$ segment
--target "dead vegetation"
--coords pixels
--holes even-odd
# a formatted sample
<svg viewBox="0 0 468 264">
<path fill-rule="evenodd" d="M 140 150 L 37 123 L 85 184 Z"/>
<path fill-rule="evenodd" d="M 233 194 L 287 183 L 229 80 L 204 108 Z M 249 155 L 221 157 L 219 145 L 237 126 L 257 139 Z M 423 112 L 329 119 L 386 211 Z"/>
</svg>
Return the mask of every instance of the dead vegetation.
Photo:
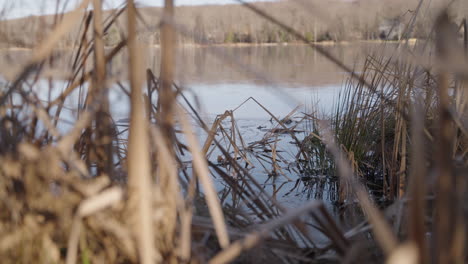
<svg viewBox="0 0 468 264">
<path fill-rule="evenodd" d="M 142 65 L 142 51 L 138 37 L 137 23 L 149 25 L 131 1 L 106 17 L 101 13 L 101 0 L 93 0 L 94 13 L 84 11 L 90 1 L 85 0 L 77 9 L 56 20 L 52 31 L 36 46 L 26 63 L 4 73 L 0 100 L 0 255 L 3 263 L 226 263 L 335 263 L 339 262 L 436 263 L 462 263 L 466 262 L 466 132 L 466 53 L 468 42 L 461 43 L 445 12 L 434 22 L 435 58 L 424 61 L 420 52 L 432 48 L 430 40 L 411 49 L 402 42 L 399 55 L 389 58 L 375 54 L 368 57 L 359 74 L 319 46 L 315 45 L 304 35 L 257 5 L 242 4 L 258 16 L 281 28 L 287 34 L 302 41 L 350 74 L 350 78 L 331 119 L 311 113 L 297 113 L 298 109 L 279 119 L 254 98 L 247 99 L 271 116 L 271 123 L 258 141 L 246 142 L 234 116 L 237 108 L 218 116 L 210 126 L 187 99 L 174 77 L 176 33 L 186 38 L 191 37 L 189 31 L 174 18 L 173 0 L 166 0 L 160 24 L 162 48 L 161 72 L 159 76 Z M 287 209 L 276 200 L 277 191 L 269 194 L 251 171 L 251 167 L 259 167 L 271 178 L 284 177 L 294 182 L 287 170 L 299 175 L 296 188 L 301 184 L 332 197 L 342 209 L 337 218 L 320 200 L 311 200 L 296 209 Z M 54 49 L 76 24 L 80 22 L 69 69 L 63 69 L 60 78 L 44 71 L 44 65 L 54 65 Z M 117 89 L 127 97 L 130 107 L 130 122 L 115 121 L 109 109 L 111 89 Z M 126 34 L 112 50 L 104 50 L 104 36 L 120 16 L 126 16 Z M 105 71 L 125 47 L 128 51 L 129 84 Z M 210 49 L 213 55 L 260 79 L 269 80 L 268 76 L 215 49 Z M 281 140 L 291 140 L 297 151 L 293 165 L 282 155 Z M 68 75 L 63 88 L 58 93 L 54 83 Z M 199 127 L 205 132 L 202 146 L 194 129 Z M 77 109 L 71 112 L 66 100 L 72 100 Z M 46 101 L 40 84 L 45 78 Z M 385 198 L 385 206 L 377 206 L 378 198 Z M 204 42 L 206 35 L 194 38 Z"/>
</svg>

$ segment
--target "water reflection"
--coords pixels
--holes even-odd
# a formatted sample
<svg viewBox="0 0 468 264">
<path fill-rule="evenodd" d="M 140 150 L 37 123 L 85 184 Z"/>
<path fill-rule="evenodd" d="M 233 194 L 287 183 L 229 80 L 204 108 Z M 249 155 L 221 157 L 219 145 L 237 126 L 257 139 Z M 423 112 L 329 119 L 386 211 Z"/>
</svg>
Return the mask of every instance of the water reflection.
<svg viewBox="0 0 468 264">
<path fill-rule="evenodd" d="M 334 84 L 340 84 L 346 74 L 325 58 L 309 47 L 304 45 L 275 45 L 273 46 L 213 46 L 209 47 L 189 46 L 180 46 L 177 51 L 177 80 L 186 83 L 202 83 L 206 84 L 225 83 L 249 83 L 261 81 L 246 74 L 243 70 L 247 67 L 263 73 L 271 78 L 278 84 L 287 84 L 291 86 L 320 86 Z M 352 44 L 324 46 L 326 50 L 348 65 L 359 65 L 366 54 L 378 49 L 383 45 L 366 43 L 362 44 Z M 0 50 L 0 73 L 22 64 L 32 55 L 30 50 Z M 52 61 L 45 65 L 46 69 L 53 70 L 55 74 L 62 72 L 62 76 L 67 73 L 71 75 L 71 68 L 75 54 L 70 50 L 57 50 Z M 120 79 L 126 79 L 128 60 L 126 49 L 115 57 L 109 67 L 110 74 Z M 159 74 L 160 52 L 160 47 L 146 46 L 142 50 L 146 68 L 152 69 L 155 74 Z M 227 63 L 231 58 L 236 58 L 244 67 L 240 69 L 232 63 Z M 87 61 L 87 70 L 91 70 L 92 62 L 92 55 Z M 213 56 L 214 52 L 220 56 Z"/>
<path fill-rule="evenodd" d="M 241 83 L 262 82 L 258 78 L 254 78 L 250 75 L 246 75 L 244 71 L 233 63 L 225 63 L 233 57 L 246 66 L 264 74 L 279 84 L 287 84 L 291 86 L 320 86 L 341 83 L 344 77 L 344 73 L 325 58 L 309 47 L 304 45 L 287 45 L 285 46 L 252 46 L 230 47 L 223 46 L 213 47 L 187 47 L 179 49 L 177 65 L 178 79 L 190 83 Z M 327 50 L 349 65 L 353 65 L 362 54 L 369 51 L 367 45 L 336 45 L 325 47 Z M 159 54 L 159 49 L 150 49 L 151 56 L 158 60 Z M 153 70 L 159 72 L 159 65 L 156 64 Z M 212 55 L 221 53 L 221 57 Z"/>
<path fill-rule="evenodd" d="M 200 112 L 206 115 L 209 126 L 213 123 L 213 117 L 227 110 L 233 110 L 248 98 L 253 97 L 277 118 L 283 118 L 297 106 L 303 105 L 297 112 L 311 112 L 318 109 L 326 113 L 331 111 L 342 82 L 347 75 L 326 59 L 310 48 L 302 45 L 286 45 L 288 46 L 200 47 L 182 47 L 178 49 L 177 81 L 187 88 L 184 93 L 193 105 L 200 101 Z M 294 208 L 311 198 L 335 201 L 336 183 L 319 175 L 310 181 L 296 182 L 300 176 L 298 172 L 287 170 L 289 164 L 295 163 L 297 147 L 290 143 L 290 138 L 284 135 L 279 135 L 275 138 L 280 155 L 284 158 L 283 163 L 284 175 L 277 177 L 269 177 L 269 168 L 265 168 L 258 162 L 248 169 L 266 191 L 284 204 Z M 240 129 L 237 134 L 242 136 L 247 145 L 261 140 L 265 134 L 264 128 L 272 128 L 271 116 L 257 105 L 250 102 L 235 110 L 233 114 Z M 124 139 L 129 112 L 129 101 L 126 94 L 116 84 L 110 87 L 111 114 L 116 121 L 125 120 L 117 123 Z M 82 107 L 78 88 L 67 97 L 58 124 L 59 131 L 64 134 L 71 129 Z M 379 47 L 370 45 L 338 45 L 325 48 L 348 65 L 359 65 L 360 61 L 355 59 Z M 54 81 L 40 80 L 34 88 L 40 100 L 47 101 L 58 97 L 67 85 L 68 81 Z M 226 63 L 226 58 L 235 58 L 247 66 L 261 72 L 274 79 L 274 83 L 285 92 L 290 100 L 285 100 L 285 96 L 273 90 L 271 86 L 247 75 L 232 64 Z M 128 89 L 126 78 L 128 56 L 124 52 L 113 59 L 109 72 L 111 77 L 122 82 L 124 89 Z M 31 55 L 31 51 L 2 51 L 0 55 L 0 71 L 12 65 L 20 65 Z M 70 69 L 74 56 L 72 52 L 63 51 L 57 53 L 56 59 L 46 65 L 46 70 L 58 70 L 65 72 Z M 155 74 L 159 73 L 160 48 L 146 47 L 143 51 L 146 64 Z M 224 185 L 220 180 L 217 185 L 218 190 L 222 192 Z M 85 71 L 91 70 L 92 59 L 89 59 Z M 211 161 L 216 162 L 221 153 L 215 153 Z M 256 157 L 265 154 L 245 150 Z M 212 50 L 222 55 L 224 59 L 213 56 Z M 298 127 L 305 133 L 297 136 L 301 139 L 305 136 L 306 128 Z M 54 115 L 57 109 L 51 108 L 49 114 Z M 202 140 L 206 139 L 206 134 L 199 133 Z"/>
</svg>

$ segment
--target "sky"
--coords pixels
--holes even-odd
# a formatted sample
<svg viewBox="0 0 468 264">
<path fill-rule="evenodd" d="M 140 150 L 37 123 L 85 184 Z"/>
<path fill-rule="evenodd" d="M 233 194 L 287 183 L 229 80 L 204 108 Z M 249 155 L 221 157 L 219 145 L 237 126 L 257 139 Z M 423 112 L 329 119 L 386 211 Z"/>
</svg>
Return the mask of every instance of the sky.
<svg viewBox="0 0 468 264">
<path fill-rule="evenodd" d="M 32 15 L 51 14 L 55 13 L 55 7 L 58 0 L 0 0 L 0 12 L 2 12 L 1 17 L 9 19 Z M 234 0 L 175 0 L 175 5 L 190 5 L 213 4 L 231 4 L 237 2 Z M 164 1 L 162 0 L 136 0 L 137 5 L 144 6 L 161 6 Z M 113 8 L 118 6 L 125 0 L 103 0 L 103 4 L 105 9 Z M 61 6 L 65 3 L 68 2 L 66 6 L 66 10 L 70 10 L 82 1 L 79 0 L 60 0 Z M 255 0 L 245 0 L 251 2 Z"/>
</svg>

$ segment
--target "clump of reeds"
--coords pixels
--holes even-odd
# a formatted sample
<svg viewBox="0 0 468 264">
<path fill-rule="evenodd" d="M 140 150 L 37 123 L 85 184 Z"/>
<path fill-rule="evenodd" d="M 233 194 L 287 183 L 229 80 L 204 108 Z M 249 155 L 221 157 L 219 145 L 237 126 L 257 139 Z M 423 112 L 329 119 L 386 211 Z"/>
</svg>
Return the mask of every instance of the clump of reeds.
<svg viewBox="0 0 468 264">
<path fill-rule="evenodd" d="M 358 181 L 365 185 L 377 202 L 384 201 L 388 217 L 392 220 L 393 229 L 396 236 L 413 244 L 414 248 L 413 257 L 405 256 L 409 263 L 427 263 L 430 259 L 435 263 L 461 263 L 466 261 L 466 233 L 465 229 L 466 211 L 461 204 L 468 199 L 464 193 L 467 184 L 463 172 L 467 169 L 465 124 L 462 120 L 466 114 L 464 89 L 466 81 L 456 64 L 466 65 L 466 50 L 463 46 L 455 25 L 448 18 L 447 14 L 443 12 L 435 23 L 434 44 L 428 43 L 421 44 L 411 49 L 406 46 L 400 47 L 389 57 L 374 54 L 367 57 L 358 77 L 352 77 L 347 82 L 337 101 L 334 113 L 323 122 L 316 116 L 310 116 L 310 133 L 303 142 L 311 158 L 302 162 L 303 166 L 316 168 L 308 173 L 316 174 L 322 171 L 331 171 L 331 175 L 351 173 L 349 179 L 340 181 L 339 202 L 345 205 L 353 204 L 355 196 L 366 215 L 366 209 L 351 182 Z M 419 63 L 421 57 L 434 52 L 436 56 L 432 62 Z M 340 171 L 339 164 L 343 158 L 349 162 L 348 172 Z M 396 261 L 403 261 L 404 258 L 395 257 Z"/>
</svg>

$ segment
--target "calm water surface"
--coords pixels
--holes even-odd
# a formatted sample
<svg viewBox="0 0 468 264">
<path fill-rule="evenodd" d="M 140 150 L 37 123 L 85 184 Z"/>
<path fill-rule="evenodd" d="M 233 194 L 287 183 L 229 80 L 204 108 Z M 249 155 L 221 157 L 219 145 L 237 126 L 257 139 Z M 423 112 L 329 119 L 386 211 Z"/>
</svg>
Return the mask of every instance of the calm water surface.
<svg viewBox="0 0 468 264">
<path fill-rule="evenodd" d="M 348 74 L 335 66 L 322 56 L 307 46 L 299 45 L 281 45 L 279 46 L 211 47 L 184 47 L 178 49 L 177 68 L 177 82 L 185 89 L 184 93 L 208 123 L 212 123 L 216 115 L 235 109 L 234 114 L 244 140 L 248 143 L 260 140 L 268 129 L 275 125 L 269 121 L 271 116 L 251 100 L 238 108 L 238 106 L 250 97 L 254 98 L 278 118 L 282 118 L 299 105 L 298 112 L 321 111 L 326 114 L 331 112 L 337 96 Z M 274 194 L 280 202 L 289 207 L 298 206 L 310 198 L 311 193 L 302 186 L 289 194 L 299 176 L 297 172 L 284 170 L 286 176 L 268 177 L 268 171 L 259 165 L 250 171 L 269 193 Z M 379 52 L 381 45 L 367 44 L 363 45 L 340 45 L 325 47 L 328 51 L 348 65 L 359 68 L 365 55 L 374 52 Z M 78 90 L 67 98 L 59 126 L 61 132 L 66 133 L 77 119 L 77 110 L 84 101 Z M 110 90 L 111 111 L 115 120 L 125 123 L 129 115 L 129 100 L 121 89 L 114 85 Z M 67 85 L 67 81 L 54 81 L 40 80 L 35 89 L 41 99 L 46 101 L 59 95 Z M 278 135 L 278 146 L 286 163 L 280 164 L 285 167 L 294 164 L 297 148 L 291 142 L 290 135 Z M 30 51 L 0 51 L 0 70 L 18 65 L 30 55 Z M 109 70 L 111 79 L 120 81 L 128 88 L 126 79 L 127 59 L 125 53 L 115 58 Z M 66 74 L 74 55 L 68 52 L 64 52 L 46 68 L 46 72 Z M 159 71 L 160 49 L 147 46 L 144 50 L 146 67 L 152 70 L 157 75 Z M 305 131 L 297 134 L 302 139 L 307 132 L 305 127 L 298 127 Z M 199 131 L 200 141 L 204 140 L 206 135 Z M 224 188 L 222 182 L 218 182 L 217 186 L 220 191 Z M 218 153 L 214 153 L 210 158 L 215 161 Z M 321 196 L 327 196 L 326 190 Z"/>
</svg>

